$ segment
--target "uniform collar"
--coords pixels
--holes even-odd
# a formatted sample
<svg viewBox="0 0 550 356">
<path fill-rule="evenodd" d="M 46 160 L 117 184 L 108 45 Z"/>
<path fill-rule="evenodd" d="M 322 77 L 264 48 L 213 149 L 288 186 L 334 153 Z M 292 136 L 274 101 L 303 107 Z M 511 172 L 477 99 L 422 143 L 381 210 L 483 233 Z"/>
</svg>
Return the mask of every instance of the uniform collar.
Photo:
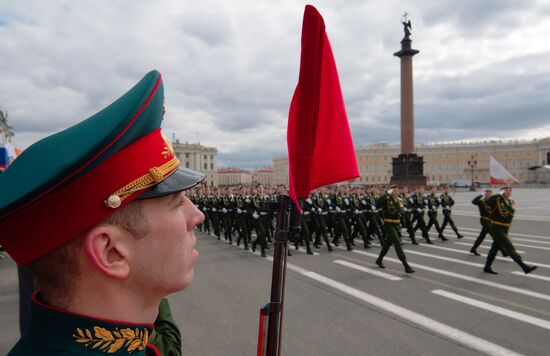
<svg viewBox="0 0 550 356">
<path fill-rule="evenodd" d="M 36 292 L 33 296 L 31 319 L 28 330 L 23 337 L 36 348 L 46 351 L 61 351 L 72 352 L 84 355 L 103 355 L 107 354 L 141 356 L 146 355 L 147 343 L 153 330 L 153 324 L 140 324 L 95 318 L 70 312 L 52 307 L 43 302 L 40 293 Z"/>
</svg>

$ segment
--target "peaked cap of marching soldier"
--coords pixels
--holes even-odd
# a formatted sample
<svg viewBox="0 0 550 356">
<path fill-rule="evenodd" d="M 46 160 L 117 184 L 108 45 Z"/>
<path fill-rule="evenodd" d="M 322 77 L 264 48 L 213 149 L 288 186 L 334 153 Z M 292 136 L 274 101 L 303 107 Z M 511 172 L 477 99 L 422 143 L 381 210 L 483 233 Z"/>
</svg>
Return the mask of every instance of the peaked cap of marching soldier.
<svg viewBox="0 0 550 356">
<path fill-rule="evenodd" d="M 34 144 L 24 151 L 0 177 L 0 242 L 18 264 L 27 264 L 51 252 L 100 222 L 135 199 L 148 199 L 175 193 L 193 187 L 204 178 L 203 174 L 187 169 L 179 168 L 180 162 L 174 154 L 171 144 L 161 132 L 160 127 L 164 112 L 164 95 L 162 78 L 159 72 L 151 71 L 128 92 L 100 112 L 81 122 Z"/>
</svg>

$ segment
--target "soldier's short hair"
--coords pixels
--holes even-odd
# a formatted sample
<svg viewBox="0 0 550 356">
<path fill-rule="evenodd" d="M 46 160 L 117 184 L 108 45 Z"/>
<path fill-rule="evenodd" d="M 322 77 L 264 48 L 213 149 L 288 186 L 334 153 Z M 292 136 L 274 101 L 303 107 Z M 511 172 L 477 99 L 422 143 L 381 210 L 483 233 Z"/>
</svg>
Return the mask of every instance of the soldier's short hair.
<svg viewBox="0 0 550 356">
<path fill-rule="evenodd" d="M 80 260 L 80 256 L 83 239 L 90 230 L 87 230 L 54 251 L 30 263 L 28 267 L 31 271 L 36 279 L 43 295 L 50 300 L 56 300 L 56 305 L 60 308 L 66 308 L 71 301 L 81 275 Z M 140 238 L 146 235 L 150 228 L 149 223 L 143 214 L 140 201 L 133 201 L 105 219 L 99 224 L 107 224 L 116 225 L 131 233 L 135 238 Z"/>
</svg>

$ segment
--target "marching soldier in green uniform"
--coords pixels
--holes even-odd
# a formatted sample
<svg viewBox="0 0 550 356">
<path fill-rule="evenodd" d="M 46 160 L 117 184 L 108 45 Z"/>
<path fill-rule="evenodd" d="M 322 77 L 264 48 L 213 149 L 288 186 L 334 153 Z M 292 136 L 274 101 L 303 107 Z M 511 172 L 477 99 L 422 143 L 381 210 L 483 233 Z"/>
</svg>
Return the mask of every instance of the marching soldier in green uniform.
<svg viewBox="0 0 550 356">
<path fill-rule="evenodd" d="M 405 254 L 402 248 L 398 233 L 400 226 L 400 213 L 402 209 L 398 196 L 399 192 L 397 187 L 393 187 L 380 197 L 377 202 L 382 210 L 382 215 L 384 223 L 384 228 L 386 232 L 386 242 L 381 249 L 380 254 L 375 263 L 381 268 L 384 268 L 383 259 L 391 246 L 393 244 L 398 257 L 403 265 L 406 273 L 414 273 L 415 271 L 411 268 L 407 262 Z"/>
<path fill-rule="evenodd" d="M 417 245 L 419 244 L 416 240 L 412 220 L 412 212 L 414 209 L 413 205 L 414 201 L 412 197 L 408 193 L 408 187 L 404 186 L 400 194 L 401 199 L 403 204 L 403 215 L 402 219 L 404 224 L 404 226 L 408 233 L 411 240 L 412 244 Z"/>
<path fill-rule="evenodd" d="M 411 196 L 412 200 L 414 220 L 417 222 L 414 228 L 415 233 L 419 229 L 421 230 L 422 236 L 428 244 L 433 244 L 429 236 L 426 224 L 424 218 L 424 213 L 426 209 L 428 202 L 425 198 L 423 193 L 425 189 L 421 186 L 417 186 L 415 194 Z"/>
<path fill-rule="evenodd" d="M 515 202 L 510 198 L 512 191 L 512 187 L 502 187 L 500 193 L 489 197 L 486 202 L 491 212 L 491 228 L 493 243 L 487 257 L 486 263 L 484 268 L 484 272 L 492 274 L 498 274 L 491 268 L 494 260 L 499 249 L 503 248 L 508 254 L 523 270 L 527 274 L 535 270 L 538 266 L 530 266 L 524 263 L 521 257 L 517 252 L 508 236 L 508 232 L 512 222 L 515 211 Z"/>
<path fill-rule="evenodd" d="M 350 199 L 350 211 L 352 215 L 351 220 L 354 227 L 353 236 L 352 234 L 351 241 L 358 234 L 360 235 L 364 243 L 364 248 L 370 248 L 370 243 L 368 239 L 368 235 L 366 225 L 366 221 L 364 217 L 363 205 L 361 201 L 362 199 L 360 189 L 356 189 L 353 193 Z"/>
<path fill-rule="evenodd" d="M 328 237 L 326 223 L 326 217 L 328 213 L 326 206 L 326 202 L 323 194 L 317 189 L 317 193 L 311 196 L 311 197 L 315 211 L 315 214 L 313 214 L 313 218 L 315 229 L 315 234 L 316 236 L 314 244 L 315 248 L 320 248 L 321 242 L 321 235 L 327 246 L 329 252 L 333 250 Z"/>
<path fill-rule="evenodd" d="M 477 248 L 481 245 L 485 238 L 487 234 L 492 235 L 491 228 L 491 216 L 492 212 L 490 208 L 487 204 L 487 199 L 492 195 L 493 191 L 490 189 L 486 189 L 483 195 L 479 195 L 472 200 L 472 204 L 477 205 L 479 209 L 480 215 L 480 222 L 482 229 L 479 234 L 470 250 L 470 252 L 477 256 L 481 255 L 477 252 Z M 505 250 L 501 246 L 500 250 L 504 258 L 508 256 Z"/>
<path fill-rule="evenodd" d="M 303 241 L 306 247 L 306 253 L 312 255 L 313 253 L 310 246 L 311 240 L 311 232 L 310 228 L 311 222 L 311 215 L 310 217 L 313 201 L 309 198 L 305 200 L 300 199 L 300 206 L 302 210 L 301 221 L 300 239 L 295 242 L 295 247 L 297 251 L 301 242 Z"/>
<path fill-rule="evenodd" d="M 377 216 L 378 212 L 378 208 L 376 202 L 375 189 L 370 186 L 367 190 L 367 194 L 365 197 L 367 209 L 366 208 L 367 214 L 367 219 L 369 223 L 368 227 L 368 231 L 369 235 L 376 235 L 378 238 L 381 246 L 384 246 L 385 242 L 385 239 Z"/>
<path fill-rule="evenodd" d="M 31 317 L 28 329 L 8 355 L 100 355 L 109 354 L 138 356 L 180 354 L 181 342 L 174 322 L 170 322 L 160 301 L 167 295 L 186 288 L 193 279 L 193 266 L 198 257 L 194 230 L 205 217 L 182 192 L 193 187 L 205 177 L 201 174 L 181 167 L 170 143 L 160 130 L 164 99 L 162 79 L 159 72 L 152 71 L 127 93 L 108 107 L 82 122 L 36 143 L 27 149 L 0 177 L 0 242 L 18 264 L 28 266 L 41 288 L 33 296 Z M 152 333 L 155 321 L 158 327 L 156 335 Z M 151 345 L 151 334 L 158 347 Z"/>
<path fill-rule="evenodd" d="M 438 233 L 438 237 L 443 241 L 449 240 L 443 235 L 441 227 L 438 221 L 437 214 L 437 210 L 440 204 L 439 198 L 436 196 L 437 191 L 437 187 L 433 186 L 432 185 L 430 194 L 426 197 L 427 203 L 429 221 L 426 229 L 428 233 L 432 226 L 435 226 L 436 230 Z"/>
<path fill-rule="evenodd" d="M 261 256 L 266 258 L 266 254 L 265 250 L 267 246 L 266 231 L 267 226 L 263 219 L 267 216 L 267 213 L 262 205 L 263 201 L 262 192 L 263 194 L 263 189 L 258 188 L 256 192 L 252 197 L 252 202 L 251 206 L 252 212 L 251 216 L 252 216 L 254 227 L 257 236 L 256 240 L 252 241 L 252 251 L 255 252 L 257 244 L 259 243 L 261 251 Z"/>
<path fill-rule="evenodd" d="M 477 205 L 479 209 L 480 217 L 480 222 L 482 229 L 479 235 L 476 239 L 473 246 L 470 250 L 470 252 L 477 256 L 481 255 L 477 252 L 477 248 L 481 245 L 487 234 L 491 234 L 491 212 L 490 208 L 487 204 L 487 200 L 492 194 L 492 189 L 486 189 L 484 194 L 476 196 L 472 201 L 472 204 Z"/>
<path fill-rule="evenodd" d="M 221 199 L 218 188 L 213 188 L 211 192 L 207 199 L 207 205 L 210 212 L 210 216 L 211 224 L 213 228 L 215 236 L 219 240 L 221 239 L 220 228 Z"/>
<path fill-rule="evenodd" d="M 349 199 L 344 195 L 345 189 L 343 186 L 339 186 L 339 191 L 335 197 L 335 210 L 334 217 L 336 221 L 336 236 L 334 240 L 336 246 L 338 241 L 337 239 L 340 235 L 342 236 L 346 245 L 348 251 L 352 250 L 351 244 L 349 240 L 349 230 L 347 222 L 347 207 L 349 206 Z M 348 203 L 346 206 L 346 199 Z"/>
<path fill-rule="evenodd" d="M 236 204 L 234 195 L 231 187 L 228 187 L 225 193 L 222 198 L 222 208 L 223 218 L 224 236 L 225 240 L 232 244 L 232 231 L 234 224 L 234 212 L 236 209 Z"/>
<path fill-rule="evenodd" d="M 243 199 L 244 197 L 245 215 L 246 234 L 249 244 L 251 241 L 251 234 L 254 227 L 252 215 L 253 208 L 252 203 L 252 196 L 250 193 L 250 189 L 247 187 L 243 187 L 242 191 Z"/>
<path fill-rule="evenodd" d="M 237 241 L 237 246 L 241 245 L 240 244 L 241 240 L 243 240 L 245 250 L 248 250 L 248 228 L 246 220 L 247 218 L 247 212 L 245 204 L 244 188 L 241 188 L 240 193 L 235 198 L 236 203 L 235 207 L 236 219 L 236 224 L 238 236 Z"/>
<path fill-rule="evenodd" d="M 449 193 L 450 189 L 449 186 L 444 186 L 444 193 L 440 195 L 439 201 L 443 211 L 444 218 L 443 222 L 441 226 L 441 231 L 443 232 L 448 223 L 455 233 L 458 239 L 460 239 L 465 236 L 460 234 L 451 216 L 451 209 L 455 202 L 451 195 Z"/>
</svg>

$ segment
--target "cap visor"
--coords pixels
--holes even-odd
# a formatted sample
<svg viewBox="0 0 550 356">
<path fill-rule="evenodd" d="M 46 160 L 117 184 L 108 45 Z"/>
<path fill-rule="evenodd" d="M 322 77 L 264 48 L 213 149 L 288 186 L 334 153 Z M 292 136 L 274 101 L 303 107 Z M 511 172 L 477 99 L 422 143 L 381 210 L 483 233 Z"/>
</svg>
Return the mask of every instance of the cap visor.
<svg viewBox="0 0 550 356">
<path fill-rule="evenodd" d="M 187 168 L 179 168 L 167 178 L 165 180 L 139 195 L 136 199 L 140 200 L 143 199 L 148 199 L 160 197 L 176 193 L 189 189 L 195 186 L 203 180 L 205 176 L 204 174 Z"/>
</svg>

